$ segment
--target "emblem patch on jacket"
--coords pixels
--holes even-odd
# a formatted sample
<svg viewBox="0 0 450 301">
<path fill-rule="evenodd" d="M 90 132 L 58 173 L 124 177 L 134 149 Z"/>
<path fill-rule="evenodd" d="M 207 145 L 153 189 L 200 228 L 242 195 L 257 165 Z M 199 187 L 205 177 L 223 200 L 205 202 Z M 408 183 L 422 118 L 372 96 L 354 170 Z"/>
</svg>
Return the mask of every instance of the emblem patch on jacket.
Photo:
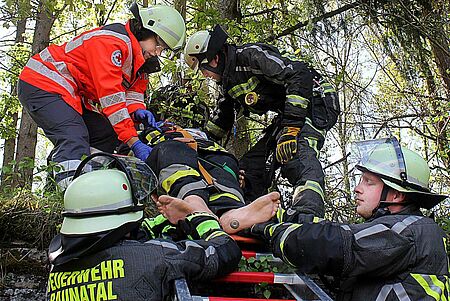
<svg viewBox="0 0 450 301">
<path fill-rule="evenodd" d="M 259 98 L 258 95 L 254 92 L 253 91 L 248 93 L 245 96 L 245 104 L 249 106 L 255 105 L 258 101 Z"/>
<path fill-rule="evenodd" d="M 119 67 L 122 67 L 122 54 L 120 50 L 115 50 L 112 54 L 111 56 L 111 60 L 113 64 Z"/>
</svg>

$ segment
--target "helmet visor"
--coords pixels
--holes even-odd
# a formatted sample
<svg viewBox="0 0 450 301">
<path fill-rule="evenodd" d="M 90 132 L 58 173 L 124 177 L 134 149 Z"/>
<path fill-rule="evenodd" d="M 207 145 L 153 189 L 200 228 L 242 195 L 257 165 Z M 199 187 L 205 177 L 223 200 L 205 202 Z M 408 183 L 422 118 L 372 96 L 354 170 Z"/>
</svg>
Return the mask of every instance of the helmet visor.
<svg viewBox="0 0 450 301">
<path fill-rule="evenodd" d="M 96 153 L 89 156 L 82 161 L 75 173 L 74 179 L 82 174 L 96 170 L 117 169 L 125 173 L 131 187 L 134 203 L 137 205 L 141 205 L 145 203 L 149 196 L 158 186 L 158 181 L 156 176 L 149 166 L 142 161 L 134 157 L 115 155 L 99 152 L 101 153 Z"/>
<path fill-rule="evenodd" d="M 408 176 L 404 156 L 400 145 L 396 137 L 392 136 L 392 137 L 381 139 L 360 141 L 355 143 L 354 149 L 352 152 L 353 159 L 356 163 L 356 168 L 362 171 L 369 171 L 375 173 L 383 179 L 397 185 L 396 187 L 406 187 L 427 193 L 430 190 L 417 184 L 408 179 Z M 378 156 L 371 156 L 375 151 L 379 151 L 383 147 L 382 144 L 384 144 L 390 149 L 395 151 L 395 158 L 391 157 L 388 161 L 381 158 L 375 158 Z"/>
</svg>

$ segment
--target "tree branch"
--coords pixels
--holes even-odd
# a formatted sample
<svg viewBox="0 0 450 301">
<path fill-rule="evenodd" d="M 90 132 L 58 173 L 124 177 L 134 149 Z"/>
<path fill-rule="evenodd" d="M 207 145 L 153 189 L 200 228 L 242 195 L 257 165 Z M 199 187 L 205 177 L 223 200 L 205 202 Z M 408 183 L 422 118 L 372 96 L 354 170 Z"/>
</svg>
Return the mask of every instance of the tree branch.
<svg viewBox="0 0 450 301">
<path fill-rule="evenodd" d="M 295 25 L 284 30 L 280 33 L 274 36 L 271 36 L 266 39 L 266 41 L 270 42 L 281 37 L 285 36 L 290 34 L 296 30 L 301 28 L 304 27 L 310 23 L 317 23 L 317 22 L 334 16 L 350 9 L 360 6 L 363 2 L 364 1 L 357 1 L 352 3 L 345 5 L 344 6 L 333 11 L 329 12 L 317 17 L 315 17 L 307 21 L 303 21 Z"/>
</svg>

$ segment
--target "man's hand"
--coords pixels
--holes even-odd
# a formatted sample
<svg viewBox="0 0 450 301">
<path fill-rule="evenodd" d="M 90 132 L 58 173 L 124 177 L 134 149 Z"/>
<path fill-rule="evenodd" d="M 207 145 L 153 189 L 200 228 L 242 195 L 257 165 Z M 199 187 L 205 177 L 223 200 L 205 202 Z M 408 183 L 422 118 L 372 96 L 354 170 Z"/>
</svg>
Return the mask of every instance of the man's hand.
<svg viewBox="0 0 450 301">
<path fill-rule="evenodd" d="M 134 120 L 143 124 L 145 125 L 143 126 L 156 128 L 158 127 L 158 123 L 153 115 L 154 114 L 147 110 L 139 109 L 134 112 Z"/>
<path fill-rule="evenodd" d="M 239 177 L 238 179 L 240 188 L 243 189 L 245 188 L 245 170 L 239 170 Z"/>
<path fill-rule="evenodd" d="M 286 163 L 293 158 L 297 151 L 297 136 L 301 128 L 295 127 L 284 127 L 279 138 L 278 138 L 276 150 L 276 157 L 277 161 L 283 164 Z"/>
<path fill-rule="evenodd" d="M 153 149 L 139 140 L 137 140 L 132 144 L 131 149 L 136 157 L 143 161 L 145 161 L 148 157 L 150 154 L 152 150 Z"/>
</svg>

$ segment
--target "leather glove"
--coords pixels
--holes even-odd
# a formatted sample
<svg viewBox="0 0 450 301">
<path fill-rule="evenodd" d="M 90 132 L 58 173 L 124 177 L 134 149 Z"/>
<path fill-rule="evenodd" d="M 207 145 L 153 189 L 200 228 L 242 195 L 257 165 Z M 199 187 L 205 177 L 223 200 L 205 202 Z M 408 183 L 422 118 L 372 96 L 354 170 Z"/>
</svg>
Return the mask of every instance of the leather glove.
<svg viewBox="0 0 450 301">
<path fill-rule="evenodd" d="M 150 154 L 152 150 L 153 149 L 139 140 L 137 140 L 131 147 L 131 149 L 136 157 L 143 161 L 145 161 L 148 157 Z"/>
<path fill-rule="evenodd" d="M 145 125 L 143 126 L 157 128 L 158 124 L 154 116 L 150 111 L 142 109 L 139 109 L 134 112 L 134 120 L 143 124 Z"/>
<path fill-rule="evenodd" d="M 276 150 L 276 157 L 277 161 L 283 164 L 286 163 L 293 158 L 297 151 L 297 135 L 301 129 L 297 127 L 284 127 L 279 138 L 278 138 Z"/>
</svg>

